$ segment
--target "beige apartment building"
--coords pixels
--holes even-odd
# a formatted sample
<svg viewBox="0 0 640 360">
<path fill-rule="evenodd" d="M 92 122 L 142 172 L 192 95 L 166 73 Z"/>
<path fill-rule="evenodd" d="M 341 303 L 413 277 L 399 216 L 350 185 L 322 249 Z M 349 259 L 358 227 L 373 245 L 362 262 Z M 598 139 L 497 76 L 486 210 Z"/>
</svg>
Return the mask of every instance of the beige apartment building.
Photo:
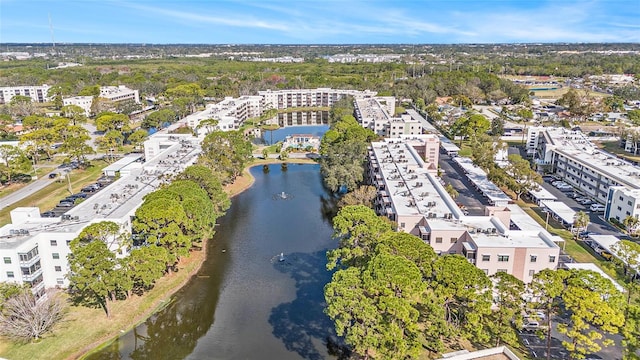
<svg viewBox="0 0 640 360">
<path fill-rule="evenodd" d="M 516 205 L 487 206 L 483 215 L 466 216 L 445 189 L 441 179 L 437 177 L 437 168 L 439 141 L 437 135 L 418 135 L 392 138 L 372 143 L 368 155 L 368 176 L 370 181 L 378 190 L 378 196 L 375 201 L 375 210 L 380 215 L 385 216 L 396 223 L 398 231 L 406 232 L 418 236 L 433 247 L 438 254 L 460 254 L 489 275 L 505 271 L 526 282 L 530 282 L 534 274 L 544 269 L 555 269 L 558 265 L 560 249 L 556 243 L 562 242 L 561 238 L 550 234 Z"/>
</svg>

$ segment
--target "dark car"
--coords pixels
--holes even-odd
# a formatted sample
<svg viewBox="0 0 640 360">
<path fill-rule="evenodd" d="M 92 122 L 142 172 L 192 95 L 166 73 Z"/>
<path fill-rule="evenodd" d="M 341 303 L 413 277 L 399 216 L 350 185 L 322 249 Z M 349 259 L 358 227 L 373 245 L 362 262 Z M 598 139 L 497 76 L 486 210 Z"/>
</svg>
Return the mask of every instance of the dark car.
<svg viewBox="0 0 640 360">
<path fill-rule="evenodd" d="M 40 215 L 43 217 L 51 218 L 52 217 L 57 217 L 57 214 L 55 212 L 51 211 L 47 211 L 43 213 Z"/>
<path fill-rule="evenodd" d="M 50 173 L 49 176 L 50 179 L 53 179 L 57 177 L 59 175 L 56 173 Z"/>
</svg>

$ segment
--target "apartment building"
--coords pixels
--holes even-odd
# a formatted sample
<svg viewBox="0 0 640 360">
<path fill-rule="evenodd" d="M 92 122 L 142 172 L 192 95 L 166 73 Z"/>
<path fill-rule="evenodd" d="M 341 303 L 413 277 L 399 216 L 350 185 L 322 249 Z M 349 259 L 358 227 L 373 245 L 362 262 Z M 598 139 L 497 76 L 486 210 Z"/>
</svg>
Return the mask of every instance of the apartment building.
<svg viewBox="0 0 640 360">
<path fill-rule="evenodd" d="M 631 189 L 623 186 L 613 186 L 609 188 L 609 193 L 607 198 L 607 202 L 605 206 L 605 219 L 609 219 L 613 218 L 622 223 L 623 220 L 629 216 L 639 219 L 640 217 L 640 188 Z"/>
<path fill-rule="evenodd" d="M 100 92 L 99 97 L 115 102 L 128 100 L 132 100 L 136 103 L 140 103 L 139 91 L 137 90 L 130 89 L 123 85 L 118 86 L 100 86 Z"/>
<path fill-rule="evenodd" d="M 265 108 L 280 109 L 284 109 L 300 107 L 329 107 L 339 100 L 347 96 L 352 96 L 356 98 L 369 97 L 375 96 L 378 93 L 367 90 L 363 91 L 355 90 L 349 90 L 325 88 L 318 88 L 316 89 L 300 89 L 274 90 L 258 91 L 259 96 L 263 97 Z"/>
<path fill-rule="evenodd" d="M 437 175 L 438 135 L 420 135 L 386 139 L 379 142 L 373 142 L 369 150 L 367 171 L 369 180 L 379 191 L 374 205 L 376 212 L 396 223 L 398 230 L 416 235 L 432 246 L 438 254 L 460 254 L 489 275 L 505 271 L 526 282 L 530 282 L 534 274 L 544 269 L 556 269 L 560 250 L 556 243 L 563 240 L 549 233 L 515 204 L 487 207 L 483 216 L 466 216 L 445 189 Z M 435 157 L 425 159 L 421 154 L 423 148 L 435 148 Z"/>
<path fill-rule="evenodd" d="M 65 287 L 69 284 L 66 275 L 68 271 L 67 255 L 70 253 L 69 244 L 87 226 L 93 223 L 104 221 L 111 221 L 119 224 L 123 233 L 131 233 L 131 221 L 138 207 L 142 204 L 144 196 L 158 188 L 169 176 L 181 172 L 185 167 L 194 164 L 200 151 L 199 140 L 191 135 L 172 135 L 161 133 L 154 136 L 145 143 L 146 163 L 133 162 L 120 170 L 120 178 L 74 207 L 60 217 L 52 218 L 42 218 L 38 208 L 17 208 L 11 212 L 11 223 L 0 228 L 0 282 L 13 282 L 21 284 L 30 284 L 35 293 L 40 293 L 51 287 Z M 127 256 L 128 247 L 116 240 L 108 244 L 110 249 L 119 257 Z"/>
<path fill-rule="evenodd" d="M 73 105 L 77 106 L 83 109 L 85 113 L 85 116 L 89 116 L 91 112 L 91 107 L 93 103 L 93 96 L 73 96 L 75 97 L 63 98 L 63 106 Z"/>
<path fill-rule="evenodd" d="M 246 119 L 260 116 L 264 108 L 263 103 L 263 98 L 260 96 L 242 96 L 238 98 L 228 97 L 218 103 L 207 105 L 206 109 L 200 112 L 187 116 L 185 119 L 186 124 L 200 134 L 206 134 L 215 130 L 228 131 L 238 129 Z M 200 126 L 200 122 L 208 119 L 215 119 L 219 123 L 215 126 Z"/>
<path fill-rule="evenodd" d="M 640 204 L 640 199 L 637 195 L 640 188 L 640 167 L 601 150 L 591 143 L 582 132 L 561 128 L 553 128 L 535 127 L 528 130 L 527 152 L 533 156 L 536 164 L 543 166 L 569 184 L 580 190 L 607 207 L 605 214 L 612 214 L 606 218 L 613 217 L 626 217 L 627 211 L 631 215 L 636 214 L 637 210 L 630 208 Z M 622 191 L 619 187 L 626 189 Z"/>
<path fill-rule="evenodd" d="M 40 86 L 20 86 L 4 87 L 0 87 L 0 104 L 5 104 L 10 102 L 13 97 L 17 95 L 30 97 L 32 100 L 32 102 L 43 103 L 49 100 L 48 92 L 51 87 L 45 84 Z"/>
<path fill-rule="evenodd" d="M 354 108 L 356 120 L 364 127 L 373 130 L 377 135 L 388 137 L 397 137 L 401 135 L 418 135 L 423 133 L 423 123 L 409 114 L 404 114 L 398 117 L 394 117 L 395 107 L 395 98 L 391 96 L 386 97 L 377 97 L 354 99 Z"/>
</svg>

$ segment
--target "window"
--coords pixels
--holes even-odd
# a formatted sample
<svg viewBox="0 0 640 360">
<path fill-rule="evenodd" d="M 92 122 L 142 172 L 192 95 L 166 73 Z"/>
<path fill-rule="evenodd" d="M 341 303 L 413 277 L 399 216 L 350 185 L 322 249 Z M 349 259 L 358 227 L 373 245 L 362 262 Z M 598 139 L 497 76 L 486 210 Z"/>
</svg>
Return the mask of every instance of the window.
<svg viewBox="0 0 640 360">
<path fill-rule="evenodd" d="M 530 262 L 536 262 L 537 260 L 537 256 L 535 255 L 531 255 L 530 258 Z"/>
<path fill-rule="evenodd" d="M 495 272 L 498 273 L 507 273 L 507 269 L 499 269 Z"/>
<path fill-rule="evenodd" d="M 549 261 L 550 263 L 554 263 L 556 260 L 556 256 L 551 255 L 550 257 L 549 255 Z"/>
<path fill-rule="evenodd" d="M 14 272 L 12 271 L 8 271 L 6 272 L 7 278 L 14 278 L 15 276 L 14 277 Z"/>
<path fill-rule="evenodd" d="M 54 259 L 58 259 L 60 258 L 59 253 L 52 253 L 52 258 Z"/>
<path fill-rule="evenodd" d="M 459 240 L 455 237 L 451 237 L 450 239 L 450 243 L 456 243 L 457 240 Z"/>
<path fill-rule="evenodd" d="M 4 264 L 11 264 L 12 262 L 10 257 L 6 257 L 2 258 L 4 259 Z"/>
<path fill-rule="evenodd" d="M 67 240 L 66 243 L 67 247 L 68 245 L 69 247 L 71 240 Z"/>
<path fill-rule="evenodd" d="M 57 240 L 50 240 L 50 245 L 53 246 L 57 246 Z"/>
<path fill-rule="evenodd" d="M 59 285 L 63 285 L 64 283 L 64 279 L 62 278 L 58 278 L 57 277 L 56 282 Z"/>
<path fill-rule="evenodd" d="M 529 270 L 529 276 L 531 276 L 531 277 L 535 275 L 535 270 Z"/>
<path fill-rule="evenodd" d="M 509 255 L 498 255 L 498 262 L 508 262 L 509 260 Z"/>
<path fill-rule="evenodd" d="M 483 272 L 488 275 L 488 269 L 482 269 Z"/>
<path fill-rule="evenodd" d="M 436 243 L 442 243 L 442 237 L 436 237 Z"/>
<path fill-rule="evenodd" d="M 490 261 L 490 255 L 482 255 L 482 261 Z"/>
<path fill-rule="evenodd" d="M 55 270 L 56 272 L 60 272 L 62 271 L 61 266 L 55 266 Z"/>
<path fill-rule="evenodd" d="M 403 222 L 401 222 L 400 225 L 401 228 L 404 228 L 405 227 L 405 223 Z"/>
</svg>

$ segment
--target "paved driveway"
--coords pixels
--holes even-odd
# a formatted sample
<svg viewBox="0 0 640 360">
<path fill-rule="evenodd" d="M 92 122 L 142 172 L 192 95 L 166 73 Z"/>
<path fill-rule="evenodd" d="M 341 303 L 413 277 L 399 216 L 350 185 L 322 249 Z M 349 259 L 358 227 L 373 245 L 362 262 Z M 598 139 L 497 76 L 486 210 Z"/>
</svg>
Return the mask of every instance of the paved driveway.
<svg viewBox="0 0 640 360">
<path fill-rule="evenodd" d="M 445 184 L 450 184 L 458 191 L 459 195 L 455 200 L 459 203 L 463 204 L 467 209 L 470 215 L 484 215 L 484 207 L 489 205 L 484 196 L 478 192 L 468 180 L 465 174 L 455 166 L 452 165 L 453 163 L 450 157 L 444 154 L 440 154 L 439 163 L 442 173 L 441 177 Z"/>
</svg>

